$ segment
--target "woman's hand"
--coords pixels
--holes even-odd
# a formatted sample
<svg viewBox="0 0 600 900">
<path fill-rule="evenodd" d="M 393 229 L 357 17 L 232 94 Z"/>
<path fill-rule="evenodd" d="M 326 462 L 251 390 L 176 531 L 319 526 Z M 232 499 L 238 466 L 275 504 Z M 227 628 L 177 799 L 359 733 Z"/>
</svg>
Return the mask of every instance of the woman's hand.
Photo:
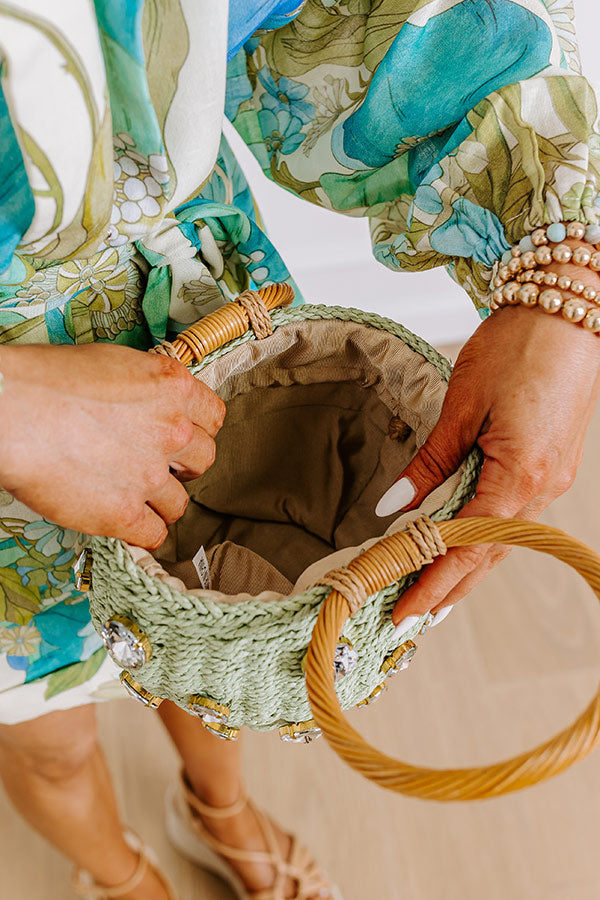
<svg viewBox="0 0 600 900">
<path fill-rule="evenodd" d="M 476 442 L 484 453 L 484 463 L 474 499 L 461 511 L 460 516 L 494 516 L 533 519 L 571 485 L 582 456 L 584 438 L 600 388 L 600 339 L 558 316 L 551 316 L 540 310 L 517 306 L 500 309 L 482 323 L 460 353 L 449 384 L 440 419 L 424 445 L 377 508 L 388 515 L 394 508 L 409 510 L 418 507 L 426 496 L 456 470 Z M 425 611 L 439 613 L 435 624 L 443 619 L 451 606 L 464 596 L 510 551 L 498 545 L 453 549 L 422 571 L 418 581 L 398 600 L 392 616 L 399 636 L 410 628 Z"/>
<path fill-rule="evenodd" d="M 100 344 L 76 347 L 40 346 L 0 346 L 0 370 L 5 378 L 0 400 L 0 485 L 43 517 L 79 532 L 117 537 L 152 550 L 160 545 L 166 536 L 166 525 L 180 518 L 189 500 L 183 485 L 170 473 L 170 465 L 183 477 L 199 476 L 213 463 L 215 450 L 214 438 L 223 422 L 225 406 L 211 390 L 194 378 L 178 361 L 124 347 Z"/>
</svg>

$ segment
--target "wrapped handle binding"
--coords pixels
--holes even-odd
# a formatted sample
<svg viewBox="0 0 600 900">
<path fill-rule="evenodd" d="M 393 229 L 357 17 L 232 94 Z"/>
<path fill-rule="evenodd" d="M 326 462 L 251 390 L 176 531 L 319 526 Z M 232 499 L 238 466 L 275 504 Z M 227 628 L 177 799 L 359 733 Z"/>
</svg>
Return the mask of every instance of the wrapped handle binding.
<svg viewBox="0 0 600 900">
<path fill-rule="evenodd" d="M 446 770 L 415 767 L 398 761 L 372 748 L 348 722 L 340 707 L 334 687 L 332 661 L 339 636 L 350 613 L 349 600 L 335 587 L 324 602 L 312 635 L 306 663 L 306 680 L 309 699 L 315 720 L 335 752 L 353 768 L 382 787 L 410 796 L 439 801 L 459 801 L 490 798 L 521 789 L 553 777 L 589 754 L 600 743 L 600 690 L 589 706 L 572 725 L 545 743 L 507 761 L 488 766 Z M 600 556 L 581 542 L 559 530 L 540 524 L 513 519 L 463 518 L 437 523 L 438 534 L 448 548 L 489 543 L 511 544 L 537 550 L 551 555 L 571 566 L 586 580 L 600 600 Z M 345 580 L 361 584 L 363 597 L 376 593 L 419 568 L 422 563 L 413 537 L 407 532 L 399 532 L 383 539 L 351 562 L 346 570 L 351 576 Z"/>
<path fill-rule="evenodd" d="M 183 332 L 172 342 L 165 341 L 150 351 L 175 357 L 186 365 L 200 362 L 205 356 L 232 340 L 245 334 L 252 327 L 259 339 L 267 336 L 271 332 L 269 313 L 273 309 L 289 305 L 294 300 L 294 289 L 286 283 L 275 283 L 254 291 L 245 291 L 234 301 L 228 303 L 202 318 Z"/>
</svg>

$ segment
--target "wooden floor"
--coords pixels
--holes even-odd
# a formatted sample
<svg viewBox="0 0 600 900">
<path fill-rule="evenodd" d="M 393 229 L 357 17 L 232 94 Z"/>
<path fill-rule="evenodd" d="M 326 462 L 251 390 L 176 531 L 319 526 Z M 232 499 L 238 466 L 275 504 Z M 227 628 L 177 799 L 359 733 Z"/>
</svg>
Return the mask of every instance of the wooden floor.
<svg viewBox="0 0 600 900">
<path fill-rule="evenodd" d="M 599 833 L 600 817 L 600 752 L 550 783 L 507 798 L 472 804 L 433 804 L 386 794 L 347 769 L 322 740 L 310 746 L 282 745 L 275 735 L 249 735 L 246 744 L 247 778 L 257 798 L 287 826 L 297 831 L 316 851 L 349 900 L 597 900 L 600 896 Z M 568 724 L 593 696 L 600 672 L 600 617 L 595 599 L 578 577 L 554 562 L 518 550 L 438 628 L 424 636 L 413 667 L 398 677 L 380 704 L 352 714 L 358 728 L 381 748 L 415 763 L 451 766 L 490 762 L 531 746 Z M 167 843 L 162 822 L 162 796 L 178 765 L 156 717 L 128 701 L 100 708 L 103 739 L 126 819 L 157 849 L 183 900 L 223 900 L 231 896 L 220 883 L 178 858 Z M 0 897 L 4 900 L 66 900 L 68 865 L 19 820 L 0 796 Z M 574 487 L 546 513 L 543 520 L 575 534 L 600 551 L 599 412 L 589 434 L 585 459 Z M 134 720 L 140 750 L 135 755 L 122 739 Z"/>
</svg>

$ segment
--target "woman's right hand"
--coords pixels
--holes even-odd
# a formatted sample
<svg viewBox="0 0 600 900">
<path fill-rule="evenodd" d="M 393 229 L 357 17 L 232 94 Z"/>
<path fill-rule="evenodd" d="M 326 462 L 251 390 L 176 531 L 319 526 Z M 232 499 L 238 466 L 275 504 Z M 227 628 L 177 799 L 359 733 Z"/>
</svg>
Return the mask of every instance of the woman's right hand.
<svg viewBox="0 0 600 900">
<path fill-rule="evenodd" d="M 166 525 L 176 521 L 184 512 L 189 497 L 179 480 L 170 472 L 171 465 L 181 477 L 193 478 L 208 470 L 215 457 L 215 437 L 226 415 L 223 402 L 176 360 L 115 345 L 95 344 L 75 347 L 34 345 L 0 347 L 0 370 L 5 378 L 0 400 L 0 486 L 47 520 L 77 531 L 120 538 L 148 549 L 156 549 L 166 537 Z"/>
</svg>

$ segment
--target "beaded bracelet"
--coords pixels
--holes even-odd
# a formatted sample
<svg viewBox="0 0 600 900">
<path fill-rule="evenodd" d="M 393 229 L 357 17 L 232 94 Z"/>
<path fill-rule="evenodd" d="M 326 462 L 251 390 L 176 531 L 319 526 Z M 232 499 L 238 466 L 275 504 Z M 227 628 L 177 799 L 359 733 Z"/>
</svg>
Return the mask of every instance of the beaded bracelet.
<svg viewBox="0 0 600 900">
<path fill-rule="evenodd" d="M 579 279 L 573 278 L 550 271 L 542 272 L 537 266 L 547 266 L 553 261 L 563 264 L 570 262 L 600 273 L 600 226 L 586 226 L 578 222 L 572 222 L 566 225 L 560 223 L 537 229 L 504 254 L 493 281 L 495 289 L 489 304 L 492 310 L 508 305 L 539 306 L 551 315 L 560 311 L 564 318 L 575 323 L 580 323 L 593 333 L 600 333 L 600 292 L 586 285 Z M 563 242 L 567 237 L 586 241 L 594 246 L 593 251 L 586 247 L 572 248 Z M 562 294 L 562 290 L 577 294 L 575 298 L 565 299 Z M 548 246 L 550 242 L 557 245 L 552 248 Z M 548 289 L 541 290 L 542 285 Z"/>
</svg>

